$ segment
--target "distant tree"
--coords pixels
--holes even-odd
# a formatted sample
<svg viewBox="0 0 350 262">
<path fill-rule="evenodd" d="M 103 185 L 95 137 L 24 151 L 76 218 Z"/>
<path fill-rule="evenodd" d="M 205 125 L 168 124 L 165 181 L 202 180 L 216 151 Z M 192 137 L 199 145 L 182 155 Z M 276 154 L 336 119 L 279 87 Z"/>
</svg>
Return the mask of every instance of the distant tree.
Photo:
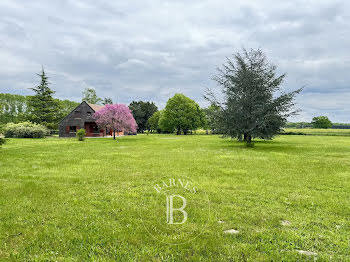
<svg viewBox="0 0 350 262">
<path fill-rule="evenodd" d="M 168 100 L 159 123 L 162 129 L 167 131 L 172 132 L 176 130 L 177 135 L 181 134 L 181 130 L 185 135 L 191 130 L 195 130 L 203 125 L 204 116 L 199 106 L 196 102 L 182 94 L 176 94 Z"/>
<path fill-rule="evenodd" d="M 284 126 L 287 128 L 295 128 L 299 129 L 312 127 L 312 124 L 308 122 L 289 122 Z"/>
<path fill-rule="evenodd" d="M 311 123 L 314 129 L 315 128 L 320 128 L 325 129 L 330 128 L 332 127 L 332 123 L 327 116 L 318 116 L 313 118 Z"/>
<path fill-rule="evenodd" d="M 35 96 L 28 96 L 29 118 L 32 122 L 41 124 L 47 127 L 52 129 L 57 127 L 58 116 L 59 106 L 56 100 L 52 96 L 55 92 L 49 88 L 48 78 L 45 73 L 44 68 L 42 68 L 42 72 L 38 75 L 41 79 L 40 85 L 34 88 L 29 88 L 35 92 Z"/>
<path fill-rule="evenodd" d="M 218 119 L 218 115 L 220 115 L 220 107 L 215 105 L 211 105 L 207 108 L 203 109 L 205 115 L 207 126 L 212 132 L 214 134 L 222 133 L 220 131 L 220 120 Z"/>
<path fill-rule="evenodd" d="M 161 129 L 159 125 L 159 121 L 161 117 L 162 110 L 155 112 L 148 120 L 148 124 L 150 132 L 151 131 L 158 131 L 156 132 L 161 133 Z"/>
<path fill-rule="evenodd" d="M 285 77 L 285 73 L 279 76 L 276 75 L 276 67 L 268 62 L 266 57 L 260 49 L 247 51 L 244 49 L 242 54 L 237 52 L 232 59 L 227 59 L 227 63 L 218 69 L 219 73 L 214 79 L 222 89 L 224 97 L 222 103 L 218 100 L 212 91 L 208 90 L 205 97 L 212 103 L 220 107 L 220 111 L 218 117 L 224 135 L 240 140 L 244 139 L 249 146 L 253 138 L 272 139 L 275 135 L 279 133 L 286 123 L 289 116 L 295 115 L 298 111 L 293 110 L 295 97 L 302 89 L 287 93 L 277 94 L 281 93 L 281 86 Z"/>
<path fill-rule="evenodd" d="M 87 103 L 96 104 L 101 104 L 103 100 L 97 96 L 95 89 L 91 88 L 85 88 L 82 93 L 83 96 L 82 101 L 86 101 Z"/>
<path fill-rule="evenodd" d="M 5 124 L 10 122 L 17 123 L 25 121 L 29 121 L 33 119 L 31 119 L 29 101 L 31 101 L 33 97 L 29 96 L 17 95 L 14 94 L 0 93 L 0 124 Z M 57 109 L 54 124 L 54 128 L 59 120 L 60 120 L 70 113 L 73 109 L 79 105 L 79 103 L 74 101 L 66 100 L 62 100 L 54 98 L 55 103 L 58 105 Z"/>
<path fill-rule="evenodd" d="M 138 126 L 138 132 L 144 132 L 144 130 L 149 129 L 150 129 L 148 122 L 149 118 L 158 110 L 157 106 L 152 102 L 136 101 L 132 101 L 129 106 L 130 110 L 131 110 L 134 117 Z"/>
<path fill-rule="evenodd" d="M 21 121 L 26 120 L 28 117 L 28 113 L 27 98 L 26 96 L 11 94 L 4 93 L 0 93 L 0 123 L 5 124 L 10 122 L 17 123 Z"/>
<path fill-rule="evenodd" d="M 105 105 L 109 104 L 113 104 L 113 102 L 111 98 L 104 98 L 102 104 Z"/>
<path fill-rule="evenodd" d="M 112 105 L 108 104 L 103 107 L 103 108 L 96 112 L 93 116 L 96 120 L 97 125 L 101 128 L 111 128 L 113 131 L 113 137 L 115 140 L 115 132 L 124 130 L 125 132 L 129 132 L 133 133 L 136 132 L 137 126 L 136 122 L 129 108 L 122 104 L 116 104 Z"/>
</svg>

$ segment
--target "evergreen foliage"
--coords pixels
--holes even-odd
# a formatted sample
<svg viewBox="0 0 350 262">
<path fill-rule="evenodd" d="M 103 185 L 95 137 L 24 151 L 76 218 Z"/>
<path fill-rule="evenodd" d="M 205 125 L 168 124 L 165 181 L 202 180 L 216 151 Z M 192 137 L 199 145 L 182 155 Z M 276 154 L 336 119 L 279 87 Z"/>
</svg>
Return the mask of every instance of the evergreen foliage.
<svg viewBox="0 0 350 262">
<path fill-rule="evenodd" d="M 35 88 L 31 88 L 36 94 L 32 96 L 28 96 L 28 105 L 29 113 L 28 117 L 32 122 L 41 124 L 52 129 L 57 128 L 57 124 L 59 117 L 58 113 L 59 111 L 59 104 L 52 96 L 55 92 L 49 88 L 48 78 L 45 72 L 43 67 L 42 72 L 38 75 L 41 80 L 39 85 Z"/>
<path fill-rule="evenodd" d="M 213 104 L 221 108 L 217 116 L 224 135 L 241 140 L 246 140 L 249 145 L 253 138 L 271 139 L 280 132 L 287 122 L 287 118 L 299 112 L 293 109 L 295 105 L 294 98 L 303 89 L 298 89 L 291 92 L 283 92 L 281 87 L 286 74 L 276 75 L 276 66 L 269 63 L 265 55 L 260 49 L 247 51 L 244 48 L 243 53 L 238 53 L 234 54 L 233 59 L 227 59 L 227 63 L 217 70 L 219 73 L 213 78 L 221 88 L 223 96 L 223 102 L 216 98 L 213 91 L 209 90 L 205 97 Z"/>
</svg>

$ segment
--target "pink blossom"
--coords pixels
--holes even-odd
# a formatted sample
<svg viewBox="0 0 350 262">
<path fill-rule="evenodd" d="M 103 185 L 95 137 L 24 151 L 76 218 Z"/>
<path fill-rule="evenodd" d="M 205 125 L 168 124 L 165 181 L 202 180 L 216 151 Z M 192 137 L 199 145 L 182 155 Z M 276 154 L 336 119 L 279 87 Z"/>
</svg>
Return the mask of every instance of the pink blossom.
<svg viewBox="0 0 350 262">
<path fill-rule="evenodd" d="M 121 131 L 123 130 L 127 132 L 132 132 L 132 133 L 136 132 L 137 125 L 135 120 L 132 114 L 130 109 L 126 106 L 122 104 L 107 104 L 101 109 L 96 112 L 93 116 L 95 118 L 97 125 L 101 128 L 110 128 L 116 131 Z"/>
</svg>

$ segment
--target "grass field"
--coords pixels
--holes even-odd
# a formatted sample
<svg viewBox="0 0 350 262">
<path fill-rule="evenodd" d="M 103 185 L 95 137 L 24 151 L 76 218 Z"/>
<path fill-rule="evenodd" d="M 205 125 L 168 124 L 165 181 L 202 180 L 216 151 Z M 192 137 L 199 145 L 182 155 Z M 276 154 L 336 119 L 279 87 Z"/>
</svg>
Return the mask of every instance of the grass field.
<svg viewBox="0 0 350 262">
<path fill-rule="evenodd" d="M 88 139 L 81 143 L 73 139 L 11 139 L 0 150 L 0 261 L 200 261 L 329 261 L 350 261 L 350 138 L 330 136 L 281 136 L 272 141 L 257 141 L 254 148 L 247 148 L 241 143 L 214 135 L 190 135 L 186 136 L 164 135 L 140 135 L 118 138 L 116 142 L 111 139 Z M 186 176 L 197 182 L 201 192 L 205 192 L 210 199 L 211 209 L 208 225 L 195 240 L 181 245 L 171 245 L 160 242 L 150 236 L 140 217 L 140 200 L 144 197 L 146 184 L 165 176 Z M 239 234 L 223 234 L 226 229 L 236 229 Z M 301 254 L 302 250 L 313 252 L 309 254 Z M 284 220 L 289 221 L 289 225 L 281 225 Z"/>
</svg>

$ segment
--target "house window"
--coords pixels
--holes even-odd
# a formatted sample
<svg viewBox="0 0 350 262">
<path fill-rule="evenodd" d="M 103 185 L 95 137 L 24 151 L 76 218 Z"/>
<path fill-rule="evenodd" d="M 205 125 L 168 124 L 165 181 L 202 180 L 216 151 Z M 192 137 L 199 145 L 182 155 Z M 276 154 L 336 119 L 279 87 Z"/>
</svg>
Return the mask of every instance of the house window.
<svg viewBox="0 0 350 262">
<path fill-rule="evenodd" d="M 70 126 L 70 133 L 76 133 L 76 126 Z"/>
<path fill-rule="evenodd" d="M 92 115 L 92 113 L 91 112 L 87 112 L 87 117 L 91 117 Z"/>
<path fill-rule="evenodd" d="M 81 118 L 81 112 L 79 111 L 75 111 L 74 116 L 75 114 L 75 118 Z"/>
</svg>

